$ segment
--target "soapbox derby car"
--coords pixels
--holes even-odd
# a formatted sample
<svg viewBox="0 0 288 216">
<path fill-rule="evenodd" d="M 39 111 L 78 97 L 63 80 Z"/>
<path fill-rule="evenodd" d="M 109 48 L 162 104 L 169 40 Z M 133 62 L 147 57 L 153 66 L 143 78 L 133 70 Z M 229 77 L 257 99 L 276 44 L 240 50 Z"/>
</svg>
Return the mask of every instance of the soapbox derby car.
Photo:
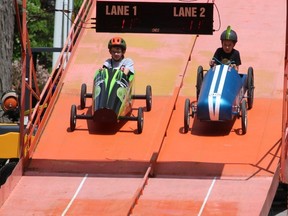
<svg viewBox="0 0 288 216">
<path fill-rule="evenodd" d="M 70 118 L 70 130 L 74 132 L 76 125 L 76 119 L 90 119 L 96 122 L 103 123 L 117 123 L 123 120 L 128 120 L 137 121 L 137 130 L 138 134 L 142 133 L 143 127 L 144 116 L 142 107 L 139 107 L 137 116 L 132 116 L 132 111 L 133 99 L 146 99 L 146 111 L 150 111 L 152 107 L 152 89 L 150 85 L 146 85 L 146 95 L 134 95 L 134 74 L 128 76 L 124 74 L 121 70 L 117 69 L 98 69 L 94 77 L 92 93 L 87 93 L 87 86 L 84 82 L 81 86 L 80 101 L 80 108 L 83 109 L 86 107 L 86 98 L 92 98 L 92 110 L 91 114 L 87 114 L 77 115 L 76 105 L 73 104 L 71 107 Z"/>
<path fill-rule="evenodd" d="M 239 73 L 232 67 L 229 65 L 221 64 L 210 68 L 205 74 L 202 66 L 199 66 L 197 71 L 196 90 L 196 96 L 197 100 L 191 103 L 189 99 L 185 99 L 184 112 L 184 133 L 187 133 L 189 129 L 190 117 L 194 118 L 195 117 L 201 121 L 231 121 L 237 118 L 241 118 L 242 135 L 246 134 L 247 130 L 247 110 L 252 109 L 254 97 L 254 79 L 253 68 L 249 66 L 247 74 L 243 74 Z"/>
</svg>

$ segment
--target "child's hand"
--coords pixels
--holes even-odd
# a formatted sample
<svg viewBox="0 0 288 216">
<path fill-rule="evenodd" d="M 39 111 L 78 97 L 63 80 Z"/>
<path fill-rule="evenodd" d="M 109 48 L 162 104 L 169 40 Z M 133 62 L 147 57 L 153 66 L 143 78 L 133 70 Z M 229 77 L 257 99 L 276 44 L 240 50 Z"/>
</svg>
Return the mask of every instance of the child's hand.
<svg viewBox="0 0 288 216">
<path fill-rule="evenodd" d="M 209 64 L 211 67 L 215 66 L 215 60 L 210 60 Z"/>
<path fill-rule="evenodd" d="M 230 64 L 230 66 L 237 70 L 237 68 L 236 64 Z"/>
<path fill-rule="evenodd" d="M 127 68 L 123 68 L 122 71 L 125 75 L 128 75 L 129 71 L 129 69 Z"/>
</svg>

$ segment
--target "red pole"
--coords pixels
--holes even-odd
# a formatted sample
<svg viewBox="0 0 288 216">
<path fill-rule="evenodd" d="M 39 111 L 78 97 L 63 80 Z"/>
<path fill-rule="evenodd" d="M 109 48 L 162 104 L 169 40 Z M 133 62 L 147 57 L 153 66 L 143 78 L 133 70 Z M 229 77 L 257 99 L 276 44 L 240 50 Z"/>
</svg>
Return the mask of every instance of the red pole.
<svg viewBox="0 0 288 216">
<path fill-rule="evenodd" d="M 26 0 L 22 0 L 22 30 L 21 35 L 23 43 L 22 56 L 22 73 L 21 92 L 21 102 L 20 121 L 20 158 L 22 158 L 24 154 L 23 154 L 25 150 L 24 145 L 24 120 L 25 100 L 25 92 L 26 72 L 26 61 L 27 55 L 26 57 L 27 49 L 27 36 L 26 17 Z"/>
<path fill-rule="evenodd" d="M 287 35 L 288 27 L 288 17 L 287 13 L 288 9 L 288 0 L 287 0 L 286 5 L 286 42 L 285 46 L 284 73 L 283 94 L 283 100 L 282 121 L 282 134 L 281 149 L 280 170 L 280 181 L 284 183 L 288 183 L 288 179 L 287 174 L 288 170 L 287 169 L 287 147 L 288 143 L 287 136 L 287 128 L 288 104 L 287 96 L 288 92 L 287 86 L 288 76 L 288 58 L 287 60 L 288 54 L 288 48 L 287 50 L 288 42 L 288 33 Z"/>
</svg>

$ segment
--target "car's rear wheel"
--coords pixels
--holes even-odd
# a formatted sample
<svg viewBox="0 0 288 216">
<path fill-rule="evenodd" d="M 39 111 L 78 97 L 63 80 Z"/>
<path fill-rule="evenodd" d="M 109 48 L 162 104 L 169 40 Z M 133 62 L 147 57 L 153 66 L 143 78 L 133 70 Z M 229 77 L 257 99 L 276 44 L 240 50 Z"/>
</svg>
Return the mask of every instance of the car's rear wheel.
<svg viewBox="0 0 288 216">
<path fill-rule="evenodd" d="M 75 130 L 76 124 L 76 105 L 72 105 L 71 107 L 70 118 L 70 130 L 73 131 Z"/>
<path fill-rule="evenodd" d="M 184 111 L 184 133 L 187 133 L 189 129 L 190 121 L 190 108 L 191 108 L 190 104 L 190 100 L 188 98 L 185 100 Z"/>
<path fill-rule="evenodd" d="M 137 124 L 137 130 L 138 134 L 141 134 L 143 130 L 144 119 L 144 115 L 142 107 L 139 107 L 138 109 Z"/>
<path fill-rule="evenodd" d="M 247 77 L 247 94 L 248 108 L 249 110 L 252 109 L 254 100 L 254 77 L 253 68 L 251 67 L 248 68 Z"/>
<path fill-rule="evenodd" d="M 246 134 L 247 130 L 247 105 L 246 100 L 242 100 L 241 105 L 241 121 L 242 131 L 242 135 Z"/>
<path fill-rule="evenodd" d="M 148 112 L 151 111 L 152 105 L 152 89 L 150 85 L 146 86 L 146 109 Z"/>
<path fill-rule="evenodd" d="M 84 109 L 86 106 L 86 100 L 87 86 L 84 82 L 81 86 L 80 101 L 80 105 L 81 109 Z"/>
</svg>

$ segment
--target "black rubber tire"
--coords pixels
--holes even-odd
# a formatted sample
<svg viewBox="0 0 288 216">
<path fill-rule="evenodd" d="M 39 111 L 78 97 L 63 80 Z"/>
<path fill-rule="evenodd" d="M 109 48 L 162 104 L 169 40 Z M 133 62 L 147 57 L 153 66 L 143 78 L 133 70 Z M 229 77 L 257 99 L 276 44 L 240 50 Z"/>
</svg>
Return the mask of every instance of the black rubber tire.
<svg viewBox="0 0 288 216">
<path fill-rule="evenodd" d="M 76 105 L 73 104 L 71 107 L 70 118 L 70 130 L 73 131 L 75 130 L 76 124 L 76 116 L 77 114 L 76 109 Z"/>
<path fill-rule="evenodd" d="M 87 86 L 84 82 L 81 86 L 80 101 L 80 108 L 83 109 L 86 107 L 86 100 Z"/>
<path fill-rule="evenodd" d="M 10 162 L 6 164 L 0 169 L 0 186 L 4 184 L 5 184 L 5 183 L 10 175 L 11 175 L 14 169 L 17 164 L 17 162 Z"/>
<path fill-rule="evenodd" d="M 247 132 L 247 105 L 246 100 L 242 100 L 241 103 L 241 121 L 242 131 L 242 135 L 246 134 Z"/>
<path fill-rule="evenodd" d="M 201 66 L 199 66 L 197 70 L 197 74 L 196 87 L 196 94 L 197 102 L 199 97 L 199 96 L 203 80 L 203 75 L 204 77 L 203 71 L 203 67 Z"/>
<path fill-rule="evenodd" d="M 152 87 L 149 85 L 147 85 L 146 88 L 146 111 L 149 111 L 147 112 L 151 111 L 152 107 Z"/>
<path fill-rule="evenodd" d="M 189 129 L 190 123 L 190 108 L 191 110 L 190 100 L 188 99 L 185 100 L 184 111 L 184 133 L 187 133 Z"/>
<path fill-rule="evenodd" d="M 248 110 L 252 109 L 254 100 L 254 75 L 253 68 L 251 67 L 248 68 L 247 77 L 247 96 L 248 106 Z"/>
<path fill-rule="evenodd" d="M 143 129 L 144 121 L 144 117 L 143 108 L 141 107 L 138 108 L 137 124 L 137 133 L 140 134 L 142 133 Z"/>
</svg>

